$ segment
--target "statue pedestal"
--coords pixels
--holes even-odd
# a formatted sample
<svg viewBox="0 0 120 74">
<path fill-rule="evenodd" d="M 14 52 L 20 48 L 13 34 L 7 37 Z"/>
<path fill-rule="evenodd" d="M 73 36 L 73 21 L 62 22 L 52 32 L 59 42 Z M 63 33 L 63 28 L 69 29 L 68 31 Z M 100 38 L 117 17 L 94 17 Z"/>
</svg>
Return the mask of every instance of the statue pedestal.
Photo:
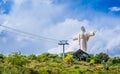
<svg viewBox="0 0 120 74">
<path fill-rule="evenodd" d="M 80 49 L 78 50 L 74 53 L 73 54 L 73 58 L 76 58 L 80 60 L 86 60 L 86 58 L 90 58 L 89 54 Z"/>
</svg>

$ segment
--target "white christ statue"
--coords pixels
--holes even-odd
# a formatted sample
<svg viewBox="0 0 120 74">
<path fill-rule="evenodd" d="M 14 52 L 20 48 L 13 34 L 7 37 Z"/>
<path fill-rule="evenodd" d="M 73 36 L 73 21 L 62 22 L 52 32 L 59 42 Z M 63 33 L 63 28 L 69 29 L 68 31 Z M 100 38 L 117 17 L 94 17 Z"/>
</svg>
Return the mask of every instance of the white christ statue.
<svg viewBox="0 0 120 74">
<path fill-rule="evenodd" d="M 76 40 L 78 40 L 79 44 L 79 49 L 80 49 L 86 52 L 87 50 L 87 43 L 90 37 L 95 35 L 95 31 L 91 32 L 86 32 L 85 28 L 83 27 L 85 26 L 81 26 L 81 32 L 77 35 L 78 36 L 73 38 L 74 42 Z"/>
</svg>

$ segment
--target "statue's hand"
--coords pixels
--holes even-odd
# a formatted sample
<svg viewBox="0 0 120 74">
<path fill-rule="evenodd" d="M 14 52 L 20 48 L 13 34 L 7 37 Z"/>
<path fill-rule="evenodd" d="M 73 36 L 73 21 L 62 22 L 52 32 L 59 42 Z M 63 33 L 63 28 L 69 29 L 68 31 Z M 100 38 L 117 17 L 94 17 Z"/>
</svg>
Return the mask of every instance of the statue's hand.
<svg viewBox="0 0 120 74">
<path fill-rule="evenodd" d="M 95 34 L 97 31 L 94 31 Z"/>
<path fill-rule="evenodd" d="M 94 31 L 93 33 L 95 36 L 96 31 Z"/>
</svg>

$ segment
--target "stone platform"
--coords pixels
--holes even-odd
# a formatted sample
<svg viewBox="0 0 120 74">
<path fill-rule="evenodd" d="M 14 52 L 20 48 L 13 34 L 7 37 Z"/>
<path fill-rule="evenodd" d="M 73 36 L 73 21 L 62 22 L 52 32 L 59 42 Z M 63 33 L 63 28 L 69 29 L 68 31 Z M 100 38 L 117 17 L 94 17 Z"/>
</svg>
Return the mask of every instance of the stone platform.
<svg viewBox="0 0 120 74">
<path fill-rule="evenodd" d="M 80 49 L 77 50 L 77 51 L 73 53 L 73 58 L 75 58 L 81 60 L 86 60 L 86 58 L 90 58 L 90 55 L 82 50 Z"/>
</svg>

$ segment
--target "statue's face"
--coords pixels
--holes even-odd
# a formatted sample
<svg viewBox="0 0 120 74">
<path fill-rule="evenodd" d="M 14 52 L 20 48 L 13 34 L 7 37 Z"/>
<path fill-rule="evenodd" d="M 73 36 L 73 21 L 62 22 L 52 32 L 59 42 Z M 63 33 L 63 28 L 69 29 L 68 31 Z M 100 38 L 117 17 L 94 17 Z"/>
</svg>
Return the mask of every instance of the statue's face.
<svg viewBox="0 0 120 74">
<path fill-rule="evenodd" d="M 81 31 L 86 32 L 86 31 L 84 27 L 85 26 L 81 26 Z"/>
</svg>

